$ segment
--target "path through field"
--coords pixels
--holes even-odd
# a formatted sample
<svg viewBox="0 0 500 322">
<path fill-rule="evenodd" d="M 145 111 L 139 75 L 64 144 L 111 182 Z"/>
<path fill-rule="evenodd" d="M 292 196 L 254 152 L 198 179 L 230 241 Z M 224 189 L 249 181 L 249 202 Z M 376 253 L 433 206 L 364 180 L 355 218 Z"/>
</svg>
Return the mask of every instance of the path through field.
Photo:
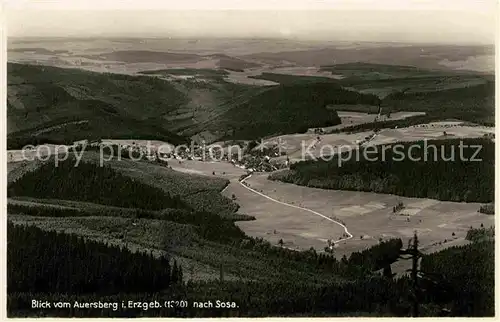
<svg viewBox="0 0 500 322">
<path fill-rule="evenodd" d="M 317 212 L 304 207 L 298 203 L 295 206 L 293 201 L 281 201 L 259 191 L 260 189 L 254 187 L 245 182 L 243 183 L 233 179 L 223 194 L 229 197 L 233 195 L 237 198 L 235 201 L 240 205 L 239 213 L 250 215 L 257 219 L 253 221 L 241 221 L 235 223 L 247 234 L 254 237 L 259 237 L 269 241 L 272 245 L 278 245 L 280 239 L 283 240 L 283 246 L 290 249 L 305 250 L 313 247 L 318 251 L 323 250 L 327 245 L 327 240 L 346 240 L 352 237 L 350 234 L 346 234 L 346 228 L 327 216 L 323 213 Z"/>
<path fill-rule="evenodd" d="M 367 192 L 329 190 L 313 188 L 267 180 L 267 173 L 254 173 L 240 182 L 239 179 L 246 171 L 225 162 L 213 162 L 187 161 L 180 165 L 172 163 L 174 170 L 195 170 L 212 177 L 219 176 L 227 179 L 231 182 L 221 193 L 227 197 L 236 198 L 235 202 L 240 205 L 239 213 L 254 216 L 257 220 L 235 222 L 248 236 L 264 238 L 276 246 L 281 238 L 286 248 L 306 250 L 312 247 L 321 252 L 327 245 L 328 238 L 336 242 L 336 257 L 341 257 L 370 247 L 379 243 L 379 239 L 401 238 L 405 246 L 416 230 L 423 249 L 435 251 L 463 242 L 470 227 L 480 227 L 481 223 L 486 227 L 494 225 L 494 217 L 478 213 L 480 203 L 464 203 L 450 202 L 421 198 L 410 198 L 392 195 Z M 408 216 L 394 215 L 391 208 L 399 202 L 404 202 Z M 176 169 L 184 166 L 187 169 Z"/>
<path fill-rule="evenodd" d="M 340 222 L 333 219 L 320 213 L 307 208 L 302 207 L 279 201 L 253 189 L 249 187 L 245 184 L 245 180 L 252 176 L 250 175 L 238 182 L 242 185 L 242 186 L 251 191 L 261 196 L 279 204 L 298 209 L 306 211 L 321 217 L 340 226 L 344 229 L 344 231 L 347 236 L 346 238 L 342 238 L 338 240 L 334 241 L 334 243 L 338 243 L 352 238 L 353 236 L 348 230 L 346 226 Z"/>
</svg>

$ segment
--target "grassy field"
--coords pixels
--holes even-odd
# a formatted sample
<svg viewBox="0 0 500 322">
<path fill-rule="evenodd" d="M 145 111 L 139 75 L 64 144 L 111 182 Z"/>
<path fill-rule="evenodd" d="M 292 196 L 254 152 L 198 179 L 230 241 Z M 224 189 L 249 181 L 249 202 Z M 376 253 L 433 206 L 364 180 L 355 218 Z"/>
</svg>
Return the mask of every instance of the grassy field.
<svg viewBox="0 0 500 322">
<path fill-rule="evenodd" d="M 495 131 L 493 127 L 465 125 L 462 121 L 455 122 L 433 122 L 428 124 L 422 124 L 409 127 L 392 129 L 381 129 L 369 144 L 374 145 L 387 144 L 399 142 L 408 142 L 426 139 L 435 139 L 444 138 L 443 132 L 446 132 L 446 138 L 480 138 Z M 302 149 L 306 150 L 311 145 L 310 153 L 315 157 L 323 155 L 328 155 L 332 149 L 328 147 L 333 147 L 337 150 L 347 151 L 349 149 L 357 149 L 356 141 L 361 141 L 375 132 L 371 131 L 361 131 L 353 133 L 344 132 L 346 133 L 325 134 L 320 136 L 321 140 L 317 141 L 318 135 L 313 133 L 285 135 L 264 139 L 264 144 L 270 145 L 281 142 L 282 151 L 286 152 L 291 161 L 295 161 L 302 160 Z"/>
<path fill-rule="evenodd" d="M 255 174 L 247 180 L 250 187 L 280 201 L 314 210 L 335 219 L 341 219 L 355 238 L 339 243 L 337 252 L 340 256 L 369 247 L 379 242 L 379 238 L 402 238 L 407 241 L 416 229 L 422 239 L 422 247 L 429 250 L 456 244 L 463 240 L 468 229 L 472 226 L 477 228 L 483 223 L 487 228 L 495 222 L 492 217 L 478 212 L 481 203 L 466 203 L 444 202 L 430 199 L 408 198 L 391 195 L 364 192 L 334 191 L 304 187 L 267 180 L 267 174 Z M 181 166 L 193 172 L 209 174 L 215 169 L 218 175 L 225 170 L 232 183 L 222 192 L 226 196 L 236 195 L 236 202 L 240 205 L 239 212 L 256 217 L 256 221 L 237 222 L 238 226 L 251 236 L 264 238 L 274 244 L 283 238 L 284 246 L 294 249 L 308 249 L 312 246 L 319 250 L 325 248 L 327 239 L 338 239 L 344 232 L 342 227 L 308 212 L 278 204 L 246 189 L 237 182 L 236 173 L 231 173 L 235 168 L 238 173 L 242 170 L 227 163 L 214 163 L 214 167 L 208 167 L 203 162 L 190 161 Z M 401 201 L 407 206 L 405 214 L 411 214 L 409 223 L 406 216 L 391 216 L 393 206 Z"/>
<path fill-rule="evenodd" d="M 456 240 L 463 240 L 470 225 L 478 229 L 482 223 L 486 228 L 494 224 L 494 218 L 478 212 L 480 203 L 464 203 L 444 202 L 430 199 L 408 198 L 391 195 L 362 192 L 335 191 L 303 187 L 285 183 L 269 181 L 266 174 L 254 175 L 247 180 L 251 187 L 278 200 L 311 209 L 344 222 L 350 233 L 354 235 L 352 239 L 339 243 L 335 253 L 340 256 L 364 249 L 378 243 L 379 239 L 400 238 L 405 242 L 413 236 L 414 231 L 417 231 L 423 249 L 439 246 L 446 247 L 447 243 Z M 227 188 L 226 193 L 235 193 L 241 206 L 241 210 L 256 217 L 256 221 L 252 222 L 238 223 L 241 228 L 251 234 L 271 240 L 282 238 L 291 247 L 306 249 L 312 246 L 325 248 L 327 238 L 337 239 L 342 237 L 343 229 L 336 225 L 327 223 L 321 218 L 305 213 L 289 213 L 286 207 L 276 204 L 268 204 L 265 199 L 251 193 L 247 194 L 243 187 L 234 185 Z M 400 201 L 406 205 L 405 212 L 410 216 L 392 215 L 392 209 Z M 273 230 L 277 231 L 276 237 Z"/>
<path fill-rule="evenodd" d="M 279 239 L 283 241 L 283 245 L 288 248 L 295 249 L 306 250 L 312 247 L 318 250 L 323 250 L 327 245 L 327 240 L 341 236 L 344 231 L 342 227 L 320 217 L 303 210 L 289 207 L 283 205 L 267 199 L 246 189 L 237 182 L 232 182 L 223 193 L 228 196 L 235 195 L 240 206 L 240 211 L 256 217 L 255 221 L 246 223 L 240 222 L 236 224 L 247 234 L 251 236 L 263 238 L 278 246 Z M 267 194 L 267 189 L 260 185 L 255 184 L 252 177 L 248 182 L 252 188 Z M 292 205 L 303 206 L 300 200 L 287 199 Z"/>
<path fill-rule="evenodd" d="M 464 242 L 465 233 L 472 226 L 478 228 L 482 223 L 487 227 L 494 224 L 492 217 L 478 212 L 481 203 L 466 203 L 446 202 L 429 199 L 400 197 L 392 195 L 364 192 L 334 191 L 304 187 L 267 180 L 267 174 L 257 174 L 247 179 L 250 187 L 280 201 L 317 211 L 334 219 L 341 219 L 355 238 L 339 243 L 337 251 L 339 256 L 363 249 L 378 243 L 379 239 L 398 238 L 409 239 L 416 229 L 422 239 L 423 250 L 436 250 Z M 344 232 L 343 228 L 311 213 L 279 204 L 262 197 L 246 189 L 237 182 L 237 175 L 244 171 L 227 163 L 214 163 L 210 166 L 200 161 L 187 161 L 182 164 L 183 171 L 209 175 L 215 170 L 217 176 L 226 171 L 227 178 L 232 181 L 222 194 L 228 197 L 235 195 L 241 213 L 254 216 L 256 221 L 236 222 L 250 236 L 261 237 L 276 245 L 281 238 L 285 247 L 296 249 L 307 249 L 312 246 L 321 250 L 326 246 L 327 239 L 338 239 Z M 405 213 L 411 216 L 392 216 L 392 207 L 401 201 L 406 205 Z M 464 131 L 463 127 L 455 131 Z M 477 128 L 465 128 L 471 131 Z"/>
<path fill-rule="evenodd" d="M 153 75 L 162 76 L 166 75 L 181 76 L 195 77 L 198 79 L 210 79 L 221 80 L 230 73 L 225 70 L 221 69 L 215 69 L 201 68 L 197 69 L 193 68 L 173 68 L 171 69 L 167 69 L 151 70 L 141 71 L 140 74 L 149 75 Z"/>
</svg>

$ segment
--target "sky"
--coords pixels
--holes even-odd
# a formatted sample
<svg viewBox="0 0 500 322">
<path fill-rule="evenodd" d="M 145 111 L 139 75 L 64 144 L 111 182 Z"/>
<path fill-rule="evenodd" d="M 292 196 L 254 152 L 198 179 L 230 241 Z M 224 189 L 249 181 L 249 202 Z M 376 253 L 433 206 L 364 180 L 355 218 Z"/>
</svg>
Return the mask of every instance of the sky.
<svg viewBox="0 0 500 322">
<path fill-rule="evenodd" d="M 455 43 L 494 43 L 498 8 L 496 0 L 309 0 L 216 0 L 206 1 L 184 0 L 180 1 L 130 0 L 4 0 L 4 12 L 7 17 L 7 34 L 14 37 L 87 36 L 178 37 L 274 37 L 320 40 L 338 40 Z"/>
</svg>

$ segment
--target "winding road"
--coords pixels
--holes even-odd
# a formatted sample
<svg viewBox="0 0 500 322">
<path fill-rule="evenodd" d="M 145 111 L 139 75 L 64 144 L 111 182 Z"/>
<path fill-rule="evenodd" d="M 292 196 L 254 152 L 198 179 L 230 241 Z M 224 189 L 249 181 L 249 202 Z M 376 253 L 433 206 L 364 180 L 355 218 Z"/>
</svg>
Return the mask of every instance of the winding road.
<svg viewBox="0 0 500 322">
<path fill-rule="evenodd" d="M 320 213 L 307 208 L 302 207 L 286 203 L 275 199 L 264 194 L 249 187 L 245 184 L 245 180 L 251 177 L 251 174 L 238 181 L 241 185 L 248 190 L 253 192 L 261 196 L 279 204 L 290 207 L 306 211 L 321 217 L 342 227 L 347 235 L 348 237 L 337 240 L 332 242 L 335 244 L 351 239 L 353 236 L 348 230 L 345 225 L 335 220 L 331 219 L 331 218 Z"/>
</svg>

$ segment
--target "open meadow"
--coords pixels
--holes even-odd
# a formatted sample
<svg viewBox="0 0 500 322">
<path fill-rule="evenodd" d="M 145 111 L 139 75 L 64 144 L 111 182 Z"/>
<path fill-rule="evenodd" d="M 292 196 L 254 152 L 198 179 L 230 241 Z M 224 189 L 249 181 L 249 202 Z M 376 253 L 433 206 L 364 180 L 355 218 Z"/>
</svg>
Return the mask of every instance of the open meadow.
<svg viewBox="0 0 500 322">
<path fill-rule="evenodd" d="M 337 244 L 336 253 L 339 257 L 378 244 L 379 239 L 400 238 L 406 243 L 413 235 L 414 231 L 418 233 L 422 248 L 436 250 L 437 245 L 446 247 L 455 240 L 463 240 L 470 227 L 478 228 L 482 225 L 488 227 L 494 225 L 494 217 L 477 212 L 481 204 L 475 203 L 466 203 L 446 202 L 429 199 L 411 198 L 366 192 L 338 191 L 312 188 L 268 180 L 266 174 L 255 174 L 246 180 L 250 187 L 263 193 L 277 200 L 310 209 L 343 222 L 354 237 Z M 327 238 L 335 240 L 343 237 L 342 227 L 306 212 L 290 211 L 288 207 L 273 203 L 253 193 L 249 192 L 238 184 L 232 184 L 224 193 L 235 194 L 243 212 L 256 217 L 255 221 L 238 223 L 245 232 L 261 237 L 275 239 L 273 229 L 291 247 L 307 249 L 313 246 L 321 249 L 325 247 Z M 392 208 L 402 201 L 406 207 L 402 215 L 392 214 Z M 270 211 L 263 209 L 267 205 Z"/>
<path fill-rule="evenodd" d="M 299 26 L 311 19 L 293 19 L 295 26 L 286 26 L 283 10 L 272 16 L 261 10 L 241 20 L 236 12 L 218 17 L 217 24 L 232 21 L 241 29 L 246 19 L 268 22 L 240 39 L 230 25 L 219 37 L 203 24 L 202 14 L 191 21 L 186 11 L 180 17 L 190 25 L 174 29 L 188 31 L 182 38 L 154 26 L 169 21 L 169 13 L 147 11 L 148 37 L 140 36 L 140 11 L 127 17 L 125 25 L 135 26 L 127 37 L 105 37 L 120 21 L 96 14 L 89 23 L 104 37 L 9 38 L 7 72 L 7 311 L 10 317 L 186 317 L 494 316 L 494 235 L 495 79 L 492 66 L 494 45 L 453 45 L 448 43 L 432 45 L 377 41 L 334 41 L 340 34 L 347 39 L 361 31 L 332 16 L 327 21 L 340 23 L 347 30 L 327 29 L 320 12 L 313 14 L 321 32 Z M 381 31 L 364 16 L 362 20 L 373 36 Z M 262 33 L 276 20 L 280 24 L 277 35 Z M 38 303 L 62 303 L 62 307 L 33 307 L 33 298 Z M 60 26 L 59 33 L 78 25 L 76 18 Z M 112 312 L 96 304 L 116 304 Z M 101 29 L 100 20 L 115 24 Z M 47 20 L 39 32 L 51 30 Z M 23 30 L 32 19 L 23 20 Z M 317 41 L 305 36 L 312 32 Z M 455 152 L 460 145 L 460 161 Z"/>
<path fill-rule="evenodd" d="M 255 173 L 245 181 L 249 187 L 280 202 L 309 209 L 344 223 L 353 237 L 337 244 L 335 251 L 338 257 L 368 248 L 379 243 L 380 239 L 400 238 L 406 243 L 416 230 L 419 235 L 422 251 L 432 252 L 463 243 L 467 243 L 465 236 L 470 227 L 478 228 L 482 225 L 488 227 L 494 225 L 494 216 L 478 213 L 481 203 L 470 203 L 450 202 L 419 198 L 409 198 L 387 194 L 319 189 L 300 186 L 267 179 L 268 173 Z M 264 238 L 276 246 L 281 238 L 285 247 L 304 250 L 313 247 L 319 251 L 326 247 L 328 239 L 337 240 L 345 237 L 343 227 L 310 212 L 285 205 L 266 198 L 248 189 L 236 179 L 245 171 L 226 162 L 183 161 L 181 165 L 172 163 L 173 170 L 212 176 L 214 170 L 216 176 L 223 176 L 231 181 L 221 194 L 230 198 L 234 195 L 236 203 L 240 206 L 239 213 L 256 217 L 254 221 L 242 221 L 235 223 L 249 236 Z M 393 214 L 391 209 L 400 202 L 406 206 L 402 214 Z"/>
<path fill-rule="evenodd" d="M 302 159 L 303 151 L 308 150 L 312 156 L 316 157 L 332 155 L 332 148 L 335 152 L 340 150 L 345 151 L 352 149 L 357 149 L 359 142 L 366 141 L 366 138 L 374 134 L 365 144 L 372 145 L 378 145 L 395 143 L 400 142 L 409 142 L 422 140 L 468 138 L 480 138 L 494 133 L 494 127 L 464 125 L 464 122 L 458 121 L 451 122 L 434 122 L 407 127 L 403 128 L 383 129 L 375 133 L 372 131 L 365 131 L 353 133 L 340 133 L 320 135 L 312 133 L 283 135 L 266 139 L 264 141 L 264 145 L 270 146 L 279 144 L 281 151 L 285 152 L 292 162 Z"/>
</svg>

